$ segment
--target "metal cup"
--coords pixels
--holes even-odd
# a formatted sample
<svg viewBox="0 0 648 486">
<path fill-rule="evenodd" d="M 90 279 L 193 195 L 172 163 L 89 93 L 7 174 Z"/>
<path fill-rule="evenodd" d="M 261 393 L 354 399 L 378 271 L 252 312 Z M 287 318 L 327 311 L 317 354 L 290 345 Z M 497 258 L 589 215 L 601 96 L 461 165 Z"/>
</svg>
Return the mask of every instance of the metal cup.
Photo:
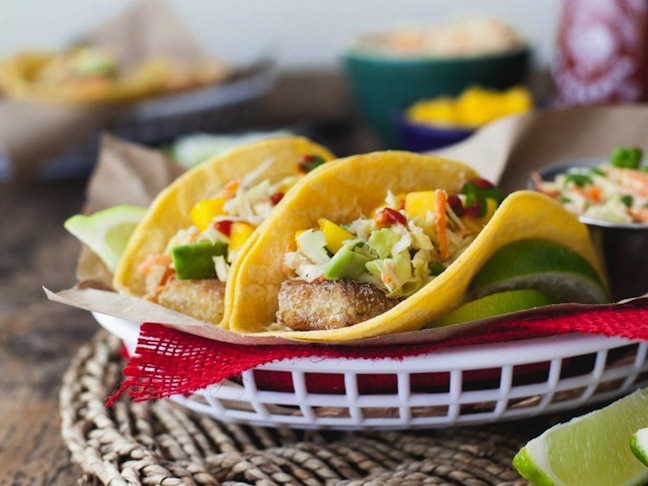
<svg viewBox="0 0 648 486">
<path fill-rule="evenodd" d="M 618 223 L 599 220 L 579 215 L 579 220 L 587 226 L 594 246 L 601 260 L 604 264 L 608 277 L 613 300 L 617 301 L 642 295 L 648 293 L 648 224 L 634 223 Z M 543 180 L 553 180 L 557 175 L 574 167 L 589 167 L 600 164 L 602 160 L 589 160 L 549 166 L 537 171 Z M 533 181 L 529 181 L 529 189 L 535 189 Z"/>
</svg>

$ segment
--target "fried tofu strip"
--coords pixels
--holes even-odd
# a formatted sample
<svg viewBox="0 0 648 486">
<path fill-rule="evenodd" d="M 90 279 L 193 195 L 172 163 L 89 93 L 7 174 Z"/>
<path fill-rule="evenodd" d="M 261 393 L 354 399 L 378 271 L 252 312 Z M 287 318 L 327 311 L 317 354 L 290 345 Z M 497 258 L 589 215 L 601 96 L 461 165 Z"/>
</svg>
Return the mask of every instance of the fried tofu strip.
<svg viewBox="0 0 648 486">
<path fill-rule="evenodd" d="M 175 278 L 170 278 L 157 294 L 156 300 L 160 305 L 214 324 L 220 323 L 224 312 L 224 304 L 225 284 L 216 279 L 186 280 L 179 280 Z"/>
<path fill-rule="evenodd" d="M 344 328 L 369 319 L 385 312 L 397 304 L 398 300 L 389 298 L 379 289 L 369 283 L 346 280 L 309 282 L 298 280 L 286 280 L 281 285 L 278 298 L 279 310 L 277 314 L 278 321 L 296 331 L 323 330 Z"/>
</svg>

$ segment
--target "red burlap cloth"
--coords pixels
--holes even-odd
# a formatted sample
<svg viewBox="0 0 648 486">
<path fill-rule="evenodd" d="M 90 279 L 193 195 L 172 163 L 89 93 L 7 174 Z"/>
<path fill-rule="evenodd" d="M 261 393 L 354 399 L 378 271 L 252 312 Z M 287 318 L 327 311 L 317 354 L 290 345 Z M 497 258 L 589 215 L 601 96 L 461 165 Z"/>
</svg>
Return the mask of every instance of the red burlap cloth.
<svg viewBox="0 0 648 486">
<path fill-rule="evenodd" d="M 648 340 L 648 298 L 626 303 L 559 314 L 538 312 L 516 321 L 504 319 L 492 323 L 488 329 L 434 343 L 365 347 L 319 345 L 315 344 L 263 346 L 237 345 L 214 341 L 177 331 L 159 324 L 147 323 L 142 325 L 136 350 L 124 369 L 125 381 L 109 401 L 109 405 L 126 390 L 137 401 L 156 399 L 178 394 L 187 394 L 227 379 L 238 379 L 242 372 L 263 364 L 288 358 L 311 357 L 325 358 L 334 357 L 362 358 L 366 359 L 389 358 L 396 360 L 450 347 L 500 342 L 574 332 Z M 306 378 L 308 392 L 344 393 L 343 374 L 310 373 Z M 292 391 L 291 373 L 255 370 L 255 380 L 259 388 L 281 391 Z M 384 392 L 395 386 L 396 375 L 367 374 L 359 377 L 359 391 L 373 393 Z M 448 373 L 427 373 L 413 377 L 412 388 L 423 388 L 446 385 Z M 496 378 L 496 371 L 487 369 L 465 374 L 465 380 Z M 542 369 L 542 363 L 526 366 L 527 373 Z"/>
</svg>

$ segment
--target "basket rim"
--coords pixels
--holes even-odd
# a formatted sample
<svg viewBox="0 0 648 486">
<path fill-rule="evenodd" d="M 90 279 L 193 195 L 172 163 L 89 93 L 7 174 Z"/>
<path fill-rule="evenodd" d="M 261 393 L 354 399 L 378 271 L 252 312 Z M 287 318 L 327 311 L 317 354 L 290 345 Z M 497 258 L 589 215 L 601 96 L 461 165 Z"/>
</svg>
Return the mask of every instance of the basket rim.
<svg viewBox="0 0 648 486">
<path fill-rule="evenodd" d="M 604 350 L 635 344 L 640 341 L 617 337 L 610 337 L 588 334 L 570 333 L 566 334 L 495 343 L 476 344 L 442 349 L 396 359 L 387 357 L 381 358 L 339 357 L 335 358 L 314 356 L 309 357 L 287 358 L 278 361 L 257 366 L 256 370 L 291 371 L 297 369 L 306 372 L 340 373 L 340 365 L 344 364 L 344 371 L 364 372 L 372 374 L 402 372 L 439 372 L 457 370 L 484 369 L 493 366 L 520 365 L 584 355 Z M 134 322 L 95 312 L 91 313 L 102 327 L 122 340 L 131 352 L 135 350 L 139 332 L 139 324 Z"/>
</svg>

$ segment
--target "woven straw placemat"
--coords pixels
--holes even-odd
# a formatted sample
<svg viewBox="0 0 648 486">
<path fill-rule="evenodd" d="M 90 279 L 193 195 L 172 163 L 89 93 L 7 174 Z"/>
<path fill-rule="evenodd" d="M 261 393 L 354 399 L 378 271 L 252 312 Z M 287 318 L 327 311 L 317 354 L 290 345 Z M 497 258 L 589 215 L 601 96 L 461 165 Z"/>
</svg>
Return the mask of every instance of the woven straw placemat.
<svg viewBox="0 0 648 486">
<path fill-rule="evenodd" d="M 167 400 L 136 404 L 127 398 L 121 399 L 111 408 L 105 407 L 105 400 L 116 388 L 121 378 L 122 361 L 118 339 L 102 331 L 93 341 L 80 350 L 64 377 L 60 398 L 63 437 L 75 461 L 85 473 L 79 482 L 83 485 L 247 485 L 265 486 L 280 485 L 321 485 L 372 486 L 376 485 L 519 486 L 527 485 L 511 466 L 511 459 L 525 440 L 504 426 L 485 428 L 456 428 L 438 431 L 342 433 L 252 427 L 222 423 L 180 407 Z"/>
</svg>

